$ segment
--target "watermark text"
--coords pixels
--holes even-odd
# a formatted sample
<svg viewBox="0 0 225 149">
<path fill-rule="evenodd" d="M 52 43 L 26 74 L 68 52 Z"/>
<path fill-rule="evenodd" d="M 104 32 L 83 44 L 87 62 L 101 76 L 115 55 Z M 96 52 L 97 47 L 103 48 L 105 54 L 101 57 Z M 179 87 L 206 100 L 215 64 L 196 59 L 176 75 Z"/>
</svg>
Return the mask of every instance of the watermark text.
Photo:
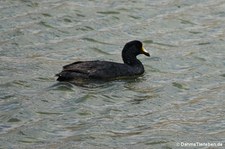
<svg viewBox="0 0 225 149">
<path fill-rule="evenodd" d="M 176 146 L 185 147 L 222 147 L 223 145 L 223 143 L 221 142 L 178 142 L 177 141 Z"/>
</svg>

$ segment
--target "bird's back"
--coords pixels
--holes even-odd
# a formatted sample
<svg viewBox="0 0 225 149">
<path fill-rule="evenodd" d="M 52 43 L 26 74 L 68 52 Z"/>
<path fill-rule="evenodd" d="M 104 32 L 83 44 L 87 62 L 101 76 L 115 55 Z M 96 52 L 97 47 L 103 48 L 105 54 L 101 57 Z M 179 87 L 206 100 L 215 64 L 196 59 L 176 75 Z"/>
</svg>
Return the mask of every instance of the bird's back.
<svg viewBox="0 0 225 149">
<path fill-rule="evenodd" d="M 73 64 L 66 65 L 63 67 L 63 71 L 58 74 L 57 73 L 58 79 L 56 80 L 60 81 L 64 81 L 73 80 L 78 78 L 91 79 L 110 79 L 119 77 L 136 75 L 140 74 L 144 72 L 144 70 L 135 70 L 135 67 L 130 66 L 126 64 L 119 63 L 106 61 L 100 61 L 96 60 L 98 61 L 80 61 L 72 63 Z"/>
</svg>

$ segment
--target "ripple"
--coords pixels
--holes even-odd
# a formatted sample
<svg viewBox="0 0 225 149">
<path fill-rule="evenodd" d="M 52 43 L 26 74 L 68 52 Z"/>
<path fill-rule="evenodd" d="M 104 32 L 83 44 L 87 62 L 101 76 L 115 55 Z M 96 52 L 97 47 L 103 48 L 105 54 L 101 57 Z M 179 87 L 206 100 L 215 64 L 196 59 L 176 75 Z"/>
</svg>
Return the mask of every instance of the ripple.
<svg viewBox="0 0 225 149">
<path fill-rule="evenodd" d="M 96 51 L 98 53 L 100 53 L 106 55 L 111 55 L 111 54 L 102 50 L 98 48 L 90 48 Z"/>
<path fill-rule="evenodd" d="M 112 44 L 100 41 L 96 40 L 92 38 L 85 38 L 87 37 L 81 39 L 83 40 L 96 43 L 104 44 L 108 45 L 112 45 Z"/>
<path fill-rule="evenodd" d="M 74 85 L 70 83 L 64 82 L 59 82 L 61 83 L 57 83 L 47 88 L 49 90 L 54 90 L 69 91 L 73 91 L 73 87 Z"/>
<path fill-rule="evenodd" d="M 138 135 L 142 133 L 141 131 L 130 132 L 126 131 L 128 132 L 124 131 L 119 131 L 121 132 L 115 131 L 107 131 L 113 134 L 112 137 L 117 137 L 115 138 L 120 137 L 129 137 L 127 136 L 131 137 L 129 136 L 134 136 Z"/>
<path fill-rule="evenodd" d="M 4 110 L 4 112 L 8 111 L 12 111 L 18 109 L 20 104 L 19 102 L 15 101 L 13 102 L 11 102 L 3 104 L 0 105 L 0 109 L 3 113 Z"/>
<path fill-rule="evenodd" d="M 188 90 L 189 88 L 188 89 L 187 85 L 176 82 L 173 82 L 172 85 L 177 88 L 180 89 Z"/>
<path fill-rule="evenodd" d="M 116 14 L 120 14 L 120 12 L 114 11 L 98 11 L 97 13 L 109 15 Z"/>
<path fill-rule="evenodd" d="M 7 121 L 11 123 L 20 122 L 21 120 L 17 118 L 11 118 Z"/>
</svg>

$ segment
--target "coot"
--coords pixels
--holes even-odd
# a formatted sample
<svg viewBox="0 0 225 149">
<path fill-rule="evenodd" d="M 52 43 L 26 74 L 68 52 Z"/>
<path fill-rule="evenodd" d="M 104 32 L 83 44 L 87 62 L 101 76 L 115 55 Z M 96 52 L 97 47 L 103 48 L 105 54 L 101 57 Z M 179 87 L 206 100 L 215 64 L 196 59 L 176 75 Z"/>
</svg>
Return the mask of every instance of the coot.
<svg viewBox="0 0 225 149">
<path fill-rule="evenodd" d="M 103 80 L 114 79 L 119 78 L 136 76 L 140 75 L 144 73 L 144 68 L 142 64 L 136 57 L 137 55 L 142 54 L 147 55 L 145 56 L 150 56 L 150 55 L 144 48 L 142 42 L 141 42 L 137 40 L 136 40 L 126 43 L 122 51 L 122 58 L 124 63 L 120 63 L 107 61 L 101 61 L 97 60 L 93 61 L 79 61 L 63 66 L 63 70 L 59 73 L 55 75 L 58 76 L 57 80 L 60 81 L 73 81 L 77 79 L 84 79 Z"/>
</svg>

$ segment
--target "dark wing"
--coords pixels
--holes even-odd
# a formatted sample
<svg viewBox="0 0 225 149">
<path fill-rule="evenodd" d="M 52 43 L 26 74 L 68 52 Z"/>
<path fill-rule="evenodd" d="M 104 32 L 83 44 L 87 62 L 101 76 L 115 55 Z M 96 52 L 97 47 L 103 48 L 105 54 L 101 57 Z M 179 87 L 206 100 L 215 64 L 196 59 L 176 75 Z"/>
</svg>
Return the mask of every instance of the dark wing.
<svg viewBox="0 0 225 149">
<path fill-rule="evenodd" d="M 92 73 L 98 69 L 100 67 L 98 63 L 100 61 L 77 61 L 79 62 L 75 62 L 71 64 L 63 66 L 63 71 L 75 72 L 84 74 L 88 74 Z"/>
<path fill-rule="evenodd" d="M 63 81 L 70 80 L 78 78 L 87 78 L 100 79 L 104 79 L 115 78 L 116 77 L 128 75 L 128 74 L 133 75 L 133 69 L 129 66 L 125 64 L 118 63 L 105 61 L 80 61 L 67 65 L 63 66 L 63 71 L 56 75 L 59 76 L 58 81 Z"/>
<path fill-rule="evenodd" d="M 63 68 L 62 72 L 61 72 L 55 75 L 58 76 L 58 81 L 63 81 L 72 80 L 78 78 L 89 78 L 90 73 L 92 73 L 96 70 L 96 66 L 95 65 L 97 61 L 80 61 L 76 62 L 63 66 Z"/>
<path fill-rule="evenodd" d="M 139 71 L 139 67 L 133 67 L 126 64 L 112 62 L 106 61 L 80 61 L 64 66 L 63 65 L 63 70 L 59 74 L 55 75 L 58 76 L 58 81 L 65 81 L 77 79 L 81 78 L 88 79 L 111 79 L 119 77 L 123 77 L 125 76 L 127 77 L 141 74 L 144 72 L 144 68 L 143 71 L 141 68 Z"/>
</svg>

